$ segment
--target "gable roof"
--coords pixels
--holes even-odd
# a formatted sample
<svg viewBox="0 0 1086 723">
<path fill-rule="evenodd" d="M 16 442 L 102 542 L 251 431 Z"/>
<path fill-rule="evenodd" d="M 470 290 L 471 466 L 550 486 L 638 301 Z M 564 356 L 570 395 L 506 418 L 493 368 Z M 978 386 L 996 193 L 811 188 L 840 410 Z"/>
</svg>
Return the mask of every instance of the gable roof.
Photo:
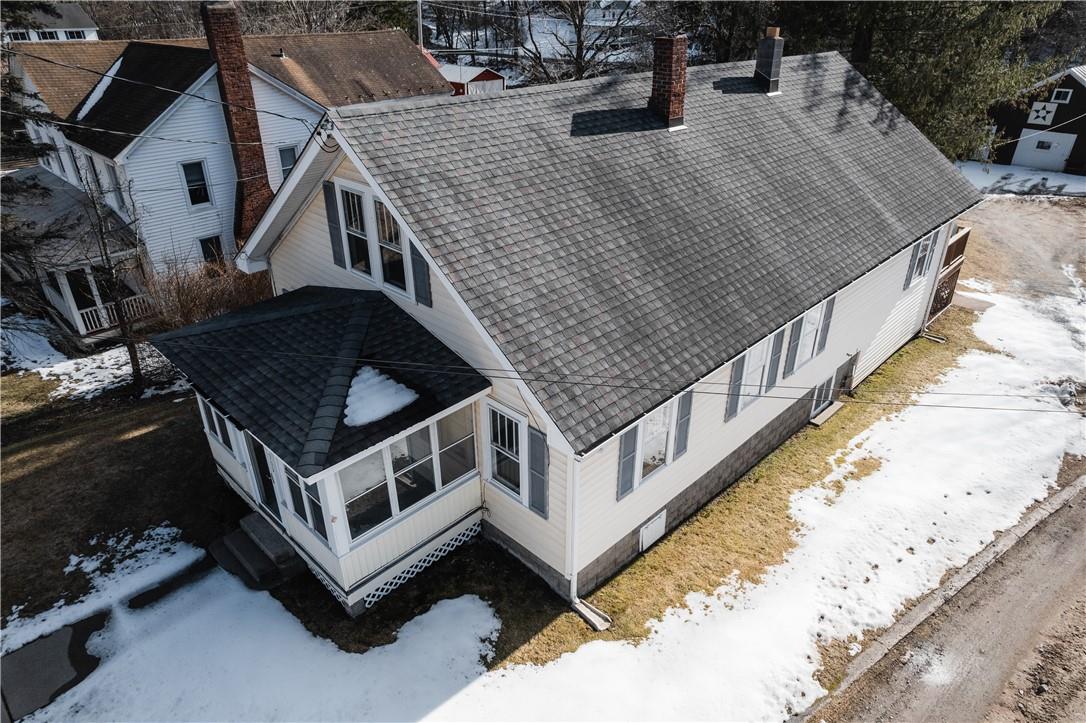
<svg viewBox="0 0 1086 723">
<path fill-rule="evenodd" d="M 490 387 L 489 381 L 475 371 L 381 292 L 321 287 L 305 287 L 227 314 L 152 338 L 151 343 L 188 377 L 197 390 L 230 416 L 240 428 L 247 430 L 302 476 L 309 477 L 455 405 Z M 355 372 L 363 366 L 370 366 L 416 392 L 418 399 L 402 409 L 361 427 L 344 424 L 345 399 Z"/>
<path fill-rule="evenodd" d="M 133 133 L 142 132 L 163 111 L 180 95 L 131 83 L 113 82 L 105 96 L 95 102 L 96 121 L 75 119 L 79 108 L 103 78 L 95 73 L 107 73 L 118 59 L 122 59 L 119 77 L 182 90 L 213 64 L 204 38 L 139 41 L 88 41 L 16 43 L 12 49 L 30 55 L 15 55 L 50 111 L 70 122 Z M 450 85 L 400 29 L 330 34 L 243 36 L 248 63 L 326 107 L 420 95 L 452 93 Z M 129 136 L 83 131 L 77 142 L 111 157 L 132 142 Z M 92 72 L 55 64 L 84 67 Z"/>
<path fill-rule="evenodd" d="M 71 112 L 69 119 L 78 124 L 116 131 L 120 133 L 105 133 L 79 127 L 65 127 L 65 136 L 85 147 L 112 158 L 132 143 L 133 137 L 125 134 L 140 134 L 181 97 L 175 91 L 185 91 L 213 66 L 210 54 L 206 49 L 137 42 L 130 42 L 108 71 L 110 76 L 171 89 L 165 90 L 106 77 L 99 78 L 97 85 Z"/>
<path fill-rule="evenodd" d="M 979 200 L 978 193 L 934 147 L 838 54 L 784 57 L 778 96 L 767 96 L 752 83 L 752 61 L 690 68 L 686 85 L 685 128 L 671 133 L 646 107 L 652 79 L 648 73 L 517 90 L 501 94 L 345 108 L 330 112 L 348 143 L 578 452 L 592 447 Z"/>
</svg>

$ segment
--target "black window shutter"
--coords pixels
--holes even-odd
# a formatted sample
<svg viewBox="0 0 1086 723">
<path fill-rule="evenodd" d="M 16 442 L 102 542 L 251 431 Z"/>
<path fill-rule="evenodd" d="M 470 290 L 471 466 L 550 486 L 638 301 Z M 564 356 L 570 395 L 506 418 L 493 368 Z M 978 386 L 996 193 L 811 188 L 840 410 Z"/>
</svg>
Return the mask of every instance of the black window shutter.
<svg viewBox="0 0 1086 723">
<path fill-rule="evenodd" d="M 618 483 L 617 497 L 620 499 L 633 489 L 636 459 L 638 427 L 636 425 L 621 436 L 620 441 Z"/>
<path fill-rule="evenodd" d="M 346 268 L 343 247 L 335 185 L 330 181 L 323 181 L 323 189 L 332 253 L 333 263 L 342 268 Z"/>
<path fill-rule="evenodd" d="M 914 270 L 919 253 L 921 244 L 923 242 L 918 242 L 913 247 L 906 278 L 904 283 L 903 290 L 907 289 L 910 287 L 914 274 Z"/>
<path fill-rule="evenodd" d="M 733 362 L 731 372 L 729 387 L 729 395 L 727 399 L 726 405 L 725 422 L 731 419 L 737 414 L 742 388 L 742 381 L 745 363 L 745 354 Z"/>
<path fill-rule="evenodd" d="M 548 516 L 548 480 L 547 480 L 549 461 L 548 447 L 545 433 L 529 425 L 528 430 L 529 487 L 529 507 L 544 517 Z"/>
<path fill-rule="evenodd" d="M 410 243 L 411 262 L 415 296 L 417 303 L 430 307 L 432 307 L 429 266 L 425 259 L 414 243 Z"/>
<path fill-rule="evenodd" d="M 821 353 L 824 349 L 826 345 L 830 328 L 835 301 L 835 297 L 831 297 L 825 303 L 817 345 L 817 353 Z"/>
<path fill-rule="evenodd" d="M 782 379 L 790 376 L 794 371 L 803 324 L 803 317 L 801 317 L 791 324 L 789 334 L 789 339 L 785 364 L 784 371 Z"/>
<path fill-rule="evenodd" d="M 780 367 L 780 358 L 782 354 L 785 329 L 781 328 L 773 337 L 769 366 L 767 373 L 765 388 L 767 392 L 776 386 L 777 377 Z"/>
<path fill-rule="evenodd" d="M 673 459 L 676 459 L 683 455 L 687 449 L 688 443 L 692 404 L 692 391 L 688 391 L 680 396 L 678 404 L 678 411 L 675 446 Z"/>
</svg>

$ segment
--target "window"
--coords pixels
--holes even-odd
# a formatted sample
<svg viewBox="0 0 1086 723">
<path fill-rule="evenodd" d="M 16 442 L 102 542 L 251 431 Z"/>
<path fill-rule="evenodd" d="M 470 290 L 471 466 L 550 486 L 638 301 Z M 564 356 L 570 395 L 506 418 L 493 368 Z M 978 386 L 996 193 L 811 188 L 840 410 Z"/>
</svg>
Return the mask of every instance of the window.
<svg viewBox="0 0 1086 723">
<path fill-rule="evenodd" d="M 345 189 L 341 191 L 343 203 L 343 212 L 349 259 L 352 268 L 367 275 L 372 273 L 369 252 L 364 213 L 364 198 L 360 195 Z"/>
<path fill-rule="evenodd" d="M 213 263 L 218 264 L 223 263 L 224 258 L 221 240 L 220 236 L 216 235 L 210 237 L 199 239 L 199 242 L 203 258 L 206 263 Z"/>
<path fill-rule="evenodd" d="M 54 41 L 59 40 L 59 35 L 57 31 L 38 30 L 38 39 L 41 41 Z"/>
<path fill-rule="evenodd" d="M 1040 140 L 1036 142 L 1036 149 L 1041 150 L 1051 150 L 1053 144 L 1049 141 Z"/>
<path fill-rule="evenodd" d="M 357 539 L 388 520 L 407 513 L 443 488 L 475 472 L 475 437 L 473 411 L 469 405 L 399 439 L 353 463 L 339 472 L 351 538 Z M 298 497 L 308 491 L 298 487 Z M 310 520 L 316 519 L 311 509 Z"/>
<path fill-rule="evenodd" d="M 84 40 L 86 36 L 84 30 L 69 30 L 65 32 L 65 36 L 67 40 Z"/>
<path fill-rule="evenodd" d="M 27 31 L 12 31 L 8 33 L 8 37 L 9 41 L 14 42 L 24 42 L 30 40 L 30 33 Z"/>
<path fill-rule="evenodd" d="M 494 480 L 518 495 L 521 491 L 521 446 L 520 442 L 521 426 L 519 421 L 491 407 L 490 414 L 491 475 Z"/>
<path fill-rule="evenodd" d="M 284 180 L 295 165 L 297 158 L 297 151 L 296 146 L 283 146 L 278 149 L 279 160 Z"/>
<path fill-rule="evenodd" d="M 210 203 L 210 195 L 203 161 L 182 163 L 182 170 L 187 191 L 190 206 L 196 206 Z"/>
<path fill-rule="evenodd" d="M 204 399 L 200 397 L 200 405 L 203 412 L 206 432 L 216 439 L 234 456 L 234 448 L 229 428 L 229 424 L 224 416 L 213 407 Z"/>
<path fill-rule="evenodd" d="M 397 500 L 400 511 L 406 510 L 437 491 L 429 427 L 425 427 L 393 443 L 390 447 L 392 468 L 395 482 Z"/>
<path fill-rule="evenodd" d="M 618 482 L 618 499 L 623 497 L 676 457 L 685 452 L 689 422 L 689 403 L 684 400 L 692 393 L 688 392 L 680 400 L 680 416 L 685 418 L 680 425 L 681 441 L 677 438 L 673 457 L 669 455 L 669 442 L 671 437 L 672 403 L 668 403 L 645 416 L 638 424 L 624 432 L 620 438 Z"/>
<path fill-rule="evenodd" d="M 100 179 L 96 165 L 93 158 L 90 154 L 84 154 L 85 172 L 87 176 L 87 180 L 90 186 L 93 190 L 101 192 L 102 188 Z"/>
<path fill-rule="evenodd" d="M 762 386 L 765 372 L 768 362 L 770 338 L 766 338 L 747 351 L 739 399 L 739 411 L 745 408 L 758 398 L 762 391 Z"/>
<path fill-rule="evenodd" d="M 79 169 L 74 149 L 70 146 L 66 146 L 67 153 L 71 169 L 72 180 L 77 183 L 81 183 Z"/>
<path fill-rule="evenodd" d="M 930 234 L 918 242 L 915 247 L 907 278 L 906 289 L 916 284 L 919 280 L 924 278 L 928 272 L 938 233 L 937 231 Z"/>
<path fill-rule="evenodd" d="M 392 517 L 392 509 L 382 451 L 372 453 L 339 472 L 339 478 L 345 504 L 348 525 L 352 539 L 360 537 L 368 531 Z"/>
<path fill-rule="evenodd" d="M 305 521 L 309 527 L 323 539 L 327 540 L 327 534 L 318 484 L 307 484 L 301 481 L 297 474 L 290 468 L 284 464 L 283 466 L 284 474 L 287 480 L 294 512 Z"/>
<path fill-rule="evenodd" d="M 667 463 L 667 454 L 670 429 L 670 417 L 671 405 L 667 404 L 651 413 L 641 422 L 642 433 L 641 454 L 641 475 L 642 481 Z"/>
<path fill-rule="evenodd" d="M 377 228 L 377 240 L 380 248 L 382 271 L 384 282 L 406 291 L 406 280 L 405 265 L 399 225 L 385 205 L 379 200 L 375 199 L 374 204 Z"/>
<path fill-rule="evenodd" d="M 115 204 L 115 208 L 119 211 L 127 211 L 122 188 L 115 166 L 111 165 L 106 165 L 110 186 L 109 190 L 113 198 Z"/>
<path fill-rule="evenodd" d="M 816 388 L 812 405 L 811 418 L 815 417 L 832 403 L 833 384 L 834 378 L 830 377 Z"/>
<path fill-rule="evenodd" d="M 440 452 L 439 457 L 442 484 L 447 485 L 463 477 L 476 468 L 473 408 L 469 405 L 456 412 L 437 421 L 437 433 Z"/>
<path fill-rule="evenodd" d="M 1072 89 L 1066 88 L 1056 88 L 1053 92 L 1051 102 L 1063 104 L 1069 103 L 1072 93 Z"/>
</svg>

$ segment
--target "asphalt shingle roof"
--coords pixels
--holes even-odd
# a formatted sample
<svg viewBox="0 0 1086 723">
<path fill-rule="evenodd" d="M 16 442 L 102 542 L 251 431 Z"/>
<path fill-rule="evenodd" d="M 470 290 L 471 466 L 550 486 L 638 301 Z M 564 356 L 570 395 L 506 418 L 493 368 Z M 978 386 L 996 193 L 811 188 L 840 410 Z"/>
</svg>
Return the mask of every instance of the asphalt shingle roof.
<svg viewBox="0 0 1086 723">
<path fill-rule="evenodd" d="M 305 287 L 243 309 L 152 338 L 151 343 L 191 380 L 199 391 L 303 476 L 311 476 L 491 386 L 488 380 L 476 372 L 381 292 L 319 287 Z M 415 391 L 419 397 L 406 407 L 370 424 L 354 427 L 344 424 L 345 398 L 355 373 L 361 366 L 370 366 Z"/>
<path fill-rule="evenodd" d="M 671 133 L 646 108 L 652 74 L 609 77 L 492 95 L 343 108 L 331 113 L 351 145 L 444 272 L 577 450 L 586 450 L 979 200 L 977 192 L 908 121 L 837 53 L 784 58 L 779 96 L 768 97 L 754 86 L 752 61 L 690 68 L 686 87 L 685 128 Z"/>
</svg>

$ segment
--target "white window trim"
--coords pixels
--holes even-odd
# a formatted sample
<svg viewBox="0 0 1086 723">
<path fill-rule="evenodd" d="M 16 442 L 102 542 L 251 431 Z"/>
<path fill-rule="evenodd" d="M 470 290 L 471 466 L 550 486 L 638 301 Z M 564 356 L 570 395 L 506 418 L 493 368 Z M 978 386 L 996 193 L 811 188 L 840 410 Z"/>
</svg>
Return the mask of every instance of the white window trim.
<svg viewBox="0 0 1086 723">
<path fill-rule="evenodd" d="M 415 301 L 412 262 L 410 251 L 410 236 L 406 229 L 392 213 L 393 219 L 400 226 L 402 250 L 404 261 L 406 291 L 384 281 L 381 262 L 374 199 L 380 200 L 388 209 L 388 204 L 382 199 L 376 196 L 370 187 L 345 179 L 333 176 L 332 180 L 336 190 L 336 204 L 339 217 L 341 240 L 347 270 L 360 278 L 367 280 L 388 293 L 411 301 Z M 362 196 L 364 221 L 366 228 L 367 248 L 371 271 L 370 275 L 350 267 L 350 250 L 348 241 L 345 212 L 342 194 L 343 189 Z"/>
<path fill-rule="evenodd" d="M 835 377 L 831 376 L 816 386 L 814 396 L 812 400 L 812 405 L 810 417 L 813 418 L 823 411 L 831 406 L 833 402 L 833 382 Z M 819 406 L 819 395 L 822 388 L 828 387 L 827 396 L 823 403 Z"/>
<path fill-rule="evenodd" d="M 426 424 L 390 439 L 377 448 L 372 448 L 365 454 L 352 458 L 352 464 L 374 454 L 381 454 L 385 477 L 386 490 L 389 497 L 391 516 L 355 538 L 351 536 L 347 506 L 350 501 L 363 495 L 357 495 L 349 499 L 343 495 L 340 473 L 350 465 L 338 469 L 328 479 L 334 478 L 342 508 L 346 535 L 351 551 L 366 543 L 390 527 L 431 504 L 450 490 L 479 474 L 478 441 L 479 431 L 473 408 L 473 432 L 476 448 L 476 468 L 453 480 L 442 482 L 438 441 L 437 424 L 439 420 L 461 410 L 462 406 L 444 415 L 433 419 Z M 392 467 L 391 448 L 393 444 L 423 429 L 428 429 L 435 484 L 435 491 L 406 509 L 401 511 L 395 485 L 395 474 Z M 408 466 L 405 470 L 422 463 L 421 461 Z M 376 485 L 362 494 L 366 494 L 380 485 Z M 330 523 L 326 529 L 331 530 Z M 326 511 L 326 525 L 328 516 Z"/>
<path fill-rule="evenodd" d="M 514 410 L 495 400 L 487 398 L 482 423 L 484 434 L 481 447 L 484 451 L 483 460 L 484 478 L 489 484 L 527 508 L 529 504 L 529 490 L 530 486 L 528 460 L 528 420 L 525 414 Z M 492 409 L 518 423 L 518 447 L 520 451 L 520 489 L 518 494 L 493 477 L 490 411 Z"/>
<path fill-rule="evenodd" d="M 1061 104 L 1068 104 L 1071 98 L 1073 89 L 1067 88 L 1054 88 L 1050 101 L 1051 102 Z M 1056 97 L 1061 94 L 1060 98 Z"/>
<path fill-rule="evenodd" d="M 923 237 L 916 242 L 922 252 L 926 243 L 927 251 L 924 260 L 924 266 L 918 273 L 916 269 L 912 269 L 913 275 L 909 285 L 910 289 L 914 288 L 918 283 L 927 278 L 931 268 L 933 255 L 938 246 L 940 229 L 936 229 Z M 916 259 L 919 260 L 919 252 Z"/>
<path fill-rule="evenodd" d="M 224 413 L 223 414 L 206 398 L 197 394 L 198 406 L 206 435 L 216 443 L 221 449 L 238 462 L 244 468 L 248 467 L 240 451 L 239 442 L 240 432 Z M 230 440 L 231 447 L 227 447 L 219 435 L 217 420 L 220 416 L 223 420 Z M 209 421 L 205 412 L 205 404 L 215 418 Z"/>
<path fill-rule="evenodd" d="M 281 503 L 279 507 L 284 507 L 302 523 L 305 528 L 315 540 L 334 552 L 331 539 L 332 535 L 332 528 L 326 500 L 327 495 L 321 486 L 321 477 L 308 484 L 317 485 L 323 517 L 324 527 L 327 538 L 323 537 L 316 531 L 309 518 L 307 501 L 306 480 L 292 469 L 300 484 L 304 507 L 301 515 L 294 507 L 294 501 L 290 486 L 291 482 L 287 475 L 288 465 L 265 445 L 263 446 L 272 462 L 269 466 L 278 489 L 276 494 L 281 494 L 280 489 L 285 491 L 285 496 L 288 501 L 285 505 Z"/>
<path fill-rule="evenodd" d="M 186 207 L 191 211 L 203 210 L 216 207 L 215 197 L 211 180 L 207 165 L 206 159 L 200 158 L 196 159 L 181 160 L 177 164 L 177 171 L 181 181 L 181 189 L 184 196 Z M 184 166 L 188 165 L 198 163 L 201 165 L 209 199 L 208 202 L 194 205 L 191 201 L 188 183 L 184 171 Z"/>
<path fill-rule="evenodd" d="M 86 40 L 86 35 L 85 31 L 81 30 L 64 30 L 65 40 Z"/>
<path fill-rule="evenodd" d="M 289 172 L 282 165 L 282 160 L 281 151 L 287 149 L 293 149 L 295 156 L 294 164 L 291 167 L 291 171 L 298 163 L 300 154 L 298 144 L 283 144 L 285 145 L 278 146 L 276 150 L 282 178 L 282 180 L 285 180 Z"/>
<path fill-rule="evenodd" d="M 637 429 L 637 442 L 635 448 L 635 462 L 633 483 L 631 489 L 618 500 L 621 501 L 633 495 L 642 485 L 670 466 L 674 460 L 678 415 L 678 399 L 687 391 L 692 391 L 694 387 L 690 387 L 671 399 L 649 411 L 634 423 L 620 431 L 615 437 L 619 441 L 616 453 L 621 455 L 621 437 L 632 429 Z M 668 439 L 665 450 L 666 454 L 665 463 L 645 476 L 642 475 L 643 464 L 644 422 L 651 415 L 664 408 L 668 409 L 669 420 L 668 429 Z M 691 439 L 688 432 L 687 445 L 687 453 L 691 448 Z M 691 421 L 693 417 L 693 404 L 691 410 Z"/>
</svg>

